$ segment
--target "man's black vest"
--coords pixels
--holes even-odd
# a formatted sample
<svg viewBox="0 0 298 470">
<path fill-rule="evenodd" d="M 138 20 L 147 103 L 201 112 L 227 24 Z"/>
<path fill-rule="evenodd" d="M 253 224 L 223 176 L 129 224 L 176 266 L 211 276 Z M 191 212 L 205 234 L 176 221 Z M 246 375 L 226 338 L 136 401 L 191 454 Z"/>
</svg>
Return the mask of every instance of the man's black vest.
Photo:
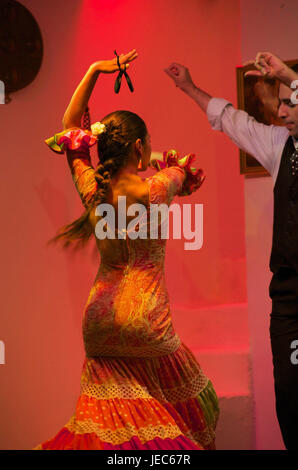
<svg viewBox="0 0 298 470">
<path fill-rule="evenodd" d="M 298 171 L 293 177 L 292 170 L 292 164 L 290 159 L 295 150 L 292 137 L 290 136 L 285 145 L 281 159 L 278 175 L 274 188 L 274 213 L 273 236 L 273 240 L 270 264 L 270 268 L 273 273 L 278 271 L 281 266 L 292 267 L 298 274 Z"/>
</svg>

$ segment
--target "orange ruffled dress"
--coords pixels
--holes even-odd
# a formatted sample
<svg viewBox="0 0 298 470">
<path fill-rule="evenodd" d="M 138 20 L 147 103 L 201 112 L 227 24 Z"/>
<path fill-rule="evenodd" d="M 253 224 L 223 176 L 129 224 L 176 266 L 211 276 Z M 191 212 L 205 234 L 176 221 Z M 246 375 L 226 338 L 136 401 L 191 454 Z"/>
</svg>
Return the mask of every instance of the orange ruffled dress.
<svg viewBox="0 0 298 470">
<path fill-rule="evenodd" d="M 35 448 L 44 449 L 159 450 L 199 450 L 215 448 L 215 429 L 219 411 L 217 397 L 211 382 L 205 375 L 190 350 L 181 342 L 172 325 L 168 293 L 165 282 L 164 265 L 166 239 L 160 236 L 156 239 L 132 239 L 126 229 L 126 238 L 97 240 L 101 258 L 101 263 L 85 307 L 83 317 L 83 335 L 86 354 L 81 377 L 81 391 L 73 416 L 55 436 Z M 200 186 L 204 178 L 201 171 L 190 166 L 196 156 L 189 155 L 181 159 L 174 150 L 163 155 L 163 160 L 155 163 L 156 173 L 145 180 L 148 185 L 148 211 L 153 210 L 151 204 L 170 204 L 174 196 L 190 194 Z M 54 152 L 62 153 L 67 149 L 67 155 L 74 182 L 85 208 L 90 205 L 97 188 L 88 148 L 97 141 L 90 132 L 79 129 L 60 133 L 45 141 Z"/>
</svg>

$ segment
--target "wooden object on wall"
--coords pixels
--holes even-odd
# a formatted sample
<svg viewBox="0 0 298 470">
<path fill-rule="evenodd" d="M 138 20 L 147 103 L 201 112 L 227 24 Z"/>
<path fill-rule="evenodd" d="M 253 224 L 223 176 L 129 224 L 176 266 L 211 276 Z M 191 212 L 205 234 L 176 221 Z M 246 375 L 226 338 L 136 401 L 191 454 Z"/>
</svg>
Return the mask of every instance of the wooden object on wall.
<svg viewBox="0 0 298 470">
<path fill-rule="evenodd" d="M 41 65 L 43 56 L 43 45 L 41 33 L 38 24 L 28 9 L 15 0 L 1 0 L 0 5 L 0 80 L 4 82 L 6 98 L 6 102 L 10 102 L 9 94 L 25 87 L 31 83 L 37 75 Z"/>
<path fill-rule="evenodd" d="M 269 125 L 283 125 L 283 122 L 279 119 L 277 114 L 278 110 L 278 103 L 279 81 L 275 79 L 268 79 L 261 77 L 248 76 L 244 77 L 245 72 L 249 70 L 254 70 L 253 66 L 249 65 L 244 67 L 237 67 L 236 71 L 237 75 L 237 86 L 238 108 L 245 111 L 259 122 Z M 268 175 L 266 170 L 253 156 L 240 149 L 240 173 L 248 177 L 252 177 Z M 290 67 L 298 63 L 298 60 L 284 61 Z"/>
</svg>

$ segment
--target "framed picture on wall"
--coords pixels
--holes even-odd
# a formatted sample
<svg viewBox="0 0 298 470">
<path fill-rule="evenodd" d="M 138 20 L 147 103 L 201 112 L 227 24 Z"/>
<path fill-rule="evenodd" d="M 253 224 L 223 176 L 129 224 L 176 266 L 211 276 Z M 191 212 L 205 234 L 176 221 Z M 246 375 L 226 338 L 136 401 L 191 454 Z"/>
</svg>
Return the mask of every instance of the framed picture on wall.
<svg viewBox="0 0 298 470">
<path fill-rule="evenodd" d="M 244 73 L 255 68 L 249 64 L 248 66 L 236 68 L 237 78 L 237 86 L 238 108 L 243 110 L 260 122 L 269 125 L 283 125 L 283 122 L 278 117 L 278 99 L 279 81 L 275 79 L 271 79 L 260 77 L 250 76 L 244 77 Z M 248 177 L 252 177 L 269 175 L 267 171 L 253 156 L 240 149 L 240 173 Z M 298 59 L 294 60 L 284 61 L 288 66 L 292 66 L 298 63 Z"/>
</svg>

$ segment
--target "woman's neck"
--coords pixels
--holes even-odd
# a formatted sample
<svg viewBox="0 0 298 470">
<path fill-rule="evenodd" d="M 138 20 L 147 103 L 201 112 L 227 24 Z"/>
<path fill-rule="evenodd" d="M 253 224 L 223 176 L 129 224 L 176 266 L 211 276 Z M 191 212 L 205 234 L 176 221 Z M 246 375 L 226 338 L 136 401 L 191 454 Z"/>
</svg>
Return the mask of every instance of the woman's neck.
<svg viewBox="0 0 298 470">
<path fill-rule="evenodd" d="M 120 169 L 112 178 L 112 182 L 116 182 L 121 179 L 128 178 L 131 176 L 138 176 L 138 171 L 135 165 L 129 165 L 125 167 Z"/>
</svg>

